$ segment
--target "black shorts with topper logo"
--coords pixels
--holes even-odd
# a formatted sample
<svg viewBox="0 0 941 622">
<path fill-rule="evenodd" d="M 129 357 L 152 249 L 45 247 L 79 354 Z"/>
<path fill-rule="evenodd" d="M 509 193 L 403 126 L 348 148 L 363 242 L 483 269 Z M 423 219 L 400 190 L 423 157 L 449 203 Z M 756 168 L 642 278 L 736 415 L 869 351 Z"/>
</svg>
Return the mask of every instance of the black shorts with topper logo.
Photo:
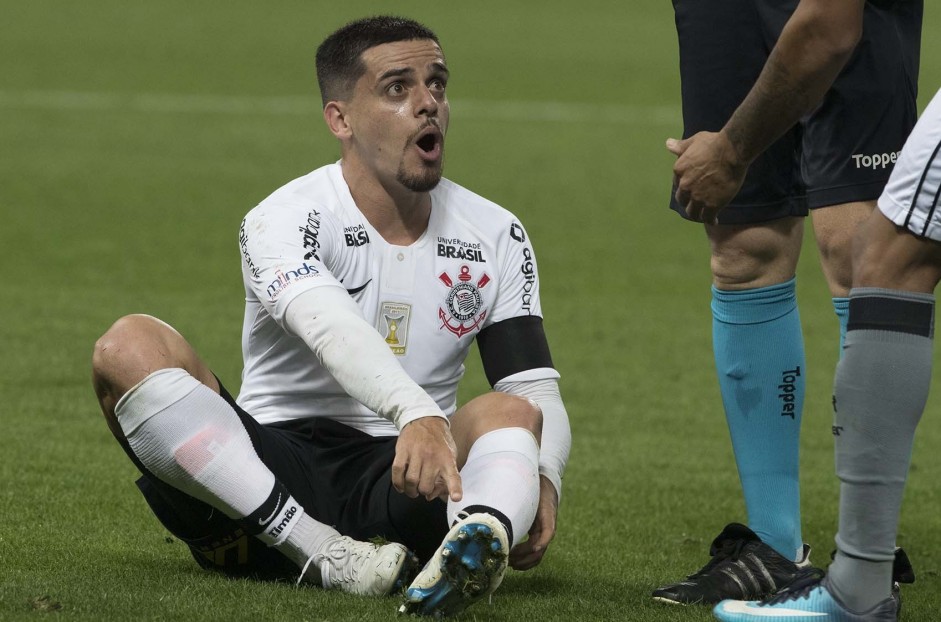
<svg viewBox="0 0 941 622">
<path fill-rule="evenodd" d="M 305 511 L 319 521 L 333 526 L 341 533 L 359 540 L 378 538 L 402 543 L 424 560 L 428 559 L 440 544 L 448 529 L 445 503 L 439 500 L 412 499 L 395 491 L 391 484 L 391 470 L 397 437 L 374 437 L 331 420 L 322 418 L 263 425 L 239 407 L 220 383 L 222 395 L 234 409 L 248 432 L 256 452 Z M 179 491 L 146 472 L 135 456 L 130 455 L 143 473 L 137 484 L 157 518 L 174 536 L 188 544 L 195 559 L 204 568 L 221 571 L 228 576 L 296 580 L 300 570 L 283 554 L 250 535 L 236 522 L 208 505 Z"/>
<path fill-rule="evenodd" d="M 923 0 L 886 0 L 866 3 L 862 38 L 852 57 L 818 108 L 765 152 L 751 166 L 742 189 L 727 209 L 720 212 L 719 223 L 727 224 L 762 222 L 789 216 L 805 216 L 810 209 L 851 202 L 877 199 L 889 176 L 893 164 L 917 118 L 916 101 Z M 757 79 L 783 27 L 799 0 L 673 0 L 679 45 L 684 139 L 700 131 L 719 131 L 744 98 Z M 671 208 L 685 217 L 684 210 L 674 201 L 675 186 L 670 200 Z"/>
</svg>

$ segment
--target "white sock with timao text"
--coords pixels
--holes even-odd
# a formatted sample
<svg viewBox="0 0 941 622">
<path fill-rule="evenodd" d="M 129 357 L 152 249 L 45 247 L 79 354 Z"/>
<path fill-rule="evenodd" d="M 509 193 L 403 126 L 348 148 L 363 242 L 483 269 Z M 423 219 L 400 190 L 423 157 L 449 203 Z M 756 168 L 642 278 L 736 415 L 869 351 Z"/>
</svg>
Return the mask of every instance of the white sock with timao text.
<svg viewBox="0 0 941 622">
<path fill-rule="evenodd" d="M 227 516 L 247 526 L 247 530 L 270 546 L 276 546 L 301 568 L 331 539 L 339 535 L 337 531 L 305 514 L 303 509 L 288 493 L 258 456 L 240 419 L 225 399 L 181 369 L 173 368 L 153 372 L 121 398 L 115 409 L 115 414 L 133 452 L 151 474 L 177 489 L 220 510 Z"/>
</svg>

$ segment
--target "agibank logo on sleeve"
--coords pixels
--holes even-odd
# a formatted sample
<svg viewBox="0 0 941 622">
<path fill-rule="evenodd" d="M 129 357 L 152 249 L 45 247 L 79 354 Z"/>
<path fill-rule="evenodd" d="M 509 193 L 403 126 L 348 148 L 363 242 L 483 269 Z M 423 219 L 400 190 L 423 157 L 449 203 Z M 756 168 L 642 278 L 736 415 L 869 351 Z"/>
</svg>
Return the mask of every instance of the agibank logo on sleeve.
<svg viewBox="0 0 941 622">
<path fill-rule="evenodd" d="M 298 231 L 302 234 L 302 243 L 305 250 L 307 251 L 304 256 L 305 260 L 313 259 L 320 260 L 319 251 L 321 246 L 318 238 L 321 225 L 321 213 L 315 209 L 311 209 L 307 216 L 306 222 L 304 226 L 298 227 Z"/>
<path fill-rule="evenodd" d="M 319 272 L 316 267 L 304 262 L 301 266 L 290 270 L 277 270 L 275 274 L 277 278 L 270 283 L 266 290 L 269 300 L 273 301 L 277 299 L 290 283 L 300 280 L 313 277 L 318 276 Z"/>
</svg>

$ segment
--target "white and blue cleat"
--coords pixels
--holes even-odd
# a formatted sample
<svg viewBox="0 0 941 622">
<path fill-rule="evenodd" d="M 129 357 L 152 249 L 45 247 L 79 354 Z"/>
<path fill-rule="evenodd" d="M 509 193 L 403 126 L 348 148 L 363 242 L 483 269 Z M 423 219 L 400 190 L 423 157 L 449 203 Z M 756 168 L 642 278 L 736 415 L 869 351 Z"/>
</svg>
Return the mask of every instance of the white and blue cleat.
<svg viewBox="0 0 941 622">
<path fill-rule="evenodd" d="M 865 612 L 853 612 L 848 609 L 828 590 L 822 571 L 815 569 L 811 572 L 805 571 L 802 577 L 773 597 L 762 601 L 723 600 L 713 608 L 714 617 L 725 622 L 897 622 L 898 601 L 894 598 L 887 598 Z"/>
<path fill-rule="evenodd" d="M 471 605 L 493 593 L 501 583 L 506 569 L 509 545 L 506 529 L 494 516 L 484 513 L 470 514 L 455 524 L 444 538 L 443 543 L 407 589 L 405 601 L 399 609 L 400 613 L 423 616 L 446 617 L 456 615 Z"/>
</svg>

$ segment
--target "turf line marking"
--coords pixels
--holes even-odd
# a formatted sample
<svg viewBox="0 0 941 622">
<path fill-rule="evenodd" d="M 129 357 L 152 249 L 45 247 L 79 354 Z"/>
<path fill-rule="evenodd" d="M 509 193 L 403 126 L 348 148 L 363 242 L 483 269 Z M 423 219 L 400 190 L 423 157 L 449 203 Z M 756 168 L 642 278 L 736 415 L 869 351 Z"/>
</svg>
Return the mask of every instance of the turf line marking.
<svg viewBox="0 0 941 622">
<path fill-rule="evenodd" d="M 43 90 L 21 91 L 0 90 L 0 108 L 76 112 L 127 111 L 145 113 L 262 115 L 316 115 L 320 113 L 318 99 L 313 96 L 269 96 L 265 97 L 214 95 L 189 95 L 162 93 L 124 94 L 119 93 Z M 540 101 L 491 101 L 458 99 L 451 102 L 452 115 L 458 118 L 553 123 L 580 123 L 614 125 L 650 125 L 679 126 L 681 122 L 679 106 L 646 106 Z"/>
</svg>

